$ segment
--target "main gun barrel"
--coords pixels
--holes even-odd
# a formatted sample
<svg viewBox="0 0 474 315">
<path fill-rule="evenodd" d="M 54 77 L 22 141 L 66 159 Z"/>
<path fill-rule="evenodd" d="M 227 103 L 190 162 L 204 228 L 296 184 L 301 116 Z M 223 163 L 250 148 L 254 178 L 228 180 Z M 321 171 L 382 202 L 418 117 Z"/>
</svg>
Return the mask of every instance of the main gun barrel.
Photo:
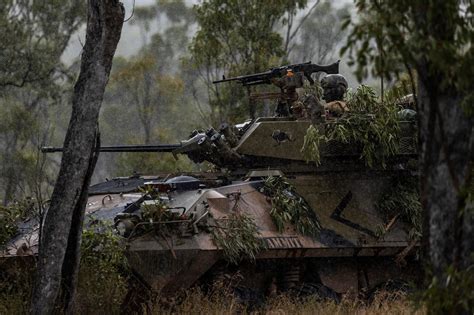
<svg viewBox="0 0 474 315">
<path fill-rule="evenodd" d="M 99 148 L 99 152 L 172 152 L 182 146 L 181 144 L 165 144 L 163 145 L 130 145 L 108 146 L 103 146 Z M 42 147 L 41 150 L 44 153 L 64 152 L 62 147 Z"/>
</svg>

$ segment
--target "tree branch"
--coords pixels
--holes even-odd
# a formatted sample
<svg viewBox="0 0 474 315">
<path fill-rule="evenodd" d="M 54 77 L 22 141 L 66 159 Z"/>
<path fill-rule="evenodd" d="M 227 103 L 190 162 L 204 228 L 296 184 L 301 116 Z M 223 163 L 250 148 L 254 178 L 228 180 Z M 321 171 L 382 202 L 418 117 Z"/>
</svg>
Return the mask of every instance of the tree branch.
<svg viewBox="0 0 474 315">
<path fill-rule="evenodd" d="M 299 30 L 307 19 L 311 14 L 312 12 L 320 2 L 320 0 L 316 0 L 316 1 L 313 5 L 308 11 L 306 15 L 300 20 L 298 25 L 296 28 L 288 38 L 287 36 L 287 40 L 285 46 L 287 53 L 287 57 L 289 53 L 289 51 L 287 51 L 289 44 L 293 39 L 296 35 Z M 290 30 L 291 29 L 288 29 L 288 34 Z"/>
</svg>

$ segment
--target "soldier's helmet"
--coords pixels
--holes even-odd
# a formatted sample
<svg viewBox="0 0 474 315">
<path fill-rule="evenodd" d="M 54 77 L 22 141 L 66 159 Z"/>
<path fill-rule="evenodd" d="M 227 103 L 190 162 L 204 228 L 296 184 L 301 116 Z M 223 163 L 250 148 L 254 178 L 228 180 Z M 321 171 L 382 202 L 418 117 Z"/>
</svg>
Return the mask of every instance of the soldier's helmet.
<svg viewBox="0 0 474 315">
<path fill-rule="evenodd" d="M 321 81 L 321 86 L 324 92 L 323 99 L 329 102 L 336 100 L 342 100 L 345 93 L 348 87 L 347 81 L 346 81 L 345 77 L 339 74 L 329 74 L 324 77 Z"/>
</svg>

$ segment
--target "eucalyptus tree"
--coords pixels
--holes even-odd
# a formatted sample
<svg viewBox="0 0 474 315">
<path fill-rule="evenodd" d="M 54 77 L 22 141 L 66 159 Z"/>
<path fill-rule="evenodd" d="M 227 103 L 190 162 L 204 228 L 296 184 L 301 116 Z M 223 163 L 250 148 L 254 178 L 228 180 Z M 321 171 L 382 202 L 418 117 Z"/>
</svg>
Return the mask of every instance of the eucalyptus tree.
<svg viewBox="0 0 474 315">
<path fill-rule="evenodd" d="M 23 1 L 5 0 L 0 7 L 0 38 L 2 42 L 2 48 L 0 52 L 0 101 L 2 121 L 0 123 L 0 146 L 2 150 L 0 154 L 1 167 L 0 176 L 0 191 L 3 204 L 7 204 L 14 199 L 32 196 L 40 200 L 45 183 L 50 180 L 49 176 L 44 170 L 44 160 L 37 148 L 51 137 L 52 129 L 50 114 L 58 109 L 67 95 L 64 88 L 70 79 L 70 73 L 61 62 L 61 57 L 72 35 L 84 21 L 84 4 L 80 0 L 57 1 Z"/>
<path fill-rule="evenodd" d="M 64 144 L 64 149 L 59 173 L 44 222 L 41 236 L 36 280 L 32 296 L 31 314 L 50 314 L 55 311 L 73 313 L 80 256 L 80 250 L 84 213 L 88 195 L 88 189 L 97 159 L 100 142 L 98 119 L 104 92 L 112 65 L 112 61 L 121 33 L 124 17 L 124 6 L 117 0 L 88 0 L 86 39 L 82 55 L 80 73 L 75 85 L 72 100 L 72 113 Z"/>
<path fill-rule="evenodd" d="M 83 22 L 84 14 L 84 6 L 82 1 L 74 0 L 62 1 L 58 0 L 46 1 L 5 0 L 0 7 L 0 37 L 2 41 L 2 49 L 0 53 L 0 89 L 10 86 L 22 87 L 30 83 L 40 82 L 50 79 L 54 72 L 61 69 L 60 58 L 68 43 L 71 36 Z"/>
<path fill-rule="evenodd" d="M 421 151 L 420 163 L 421 171 L 420 182 L 421 200 L 424 211 L 424 247 L 434 275 L 427 294 L 437 294 L 427 305 L 431 313 L 468 313 L 474 306 L 473 286 L 474 251 L 473 170 L 474 144 L 473 116 L 474 112 L 472 82 L 474 75 L 474 5 L 472 1 L 458 0 L 433 1 L 413 0 L 388 1 L 383 0 L 356 0 L 357 20 L 346 22 L 352 25 L 346 48 L 353 53 L 352 62 L 358 66 L 358 74 L 360 78 L 368 74 L 367 65 L 374 63 L 373 70 L 375 74 L 390 77 L 403 71 L 409 74 L 413 85 L 417 87 L 416 96 L 419 124 L 419 139 Z"/>
<path fill-rule="evenodd" d="M 194 7 L 198 28 L 190 47 L 191 58 L 187 64 L 197 73 L 197 77 L 207 90 L 211 119 L 214 124 L 227 119 L 233 120 L 247 116 L 254 117 L 255 109 L 243 100 L 243 95 L 241 89 L 234 86 L 222 86 L 218 88 L 213 85 L 212 81 L 221 78 L 223 74 L 230 76 L 267 71 L 269 67 L 279 65 L 286 55 L 285 48 L 285 42 L 279 31 L 282 25 L 290 21 L 289 17 L 294 16 L 299 9 L 303 9 L 307 5 L 307 0 L 249 1 L 233 0 L 229 1 L 219 0 L 207 0 Z"/>
<path fill-rule="evenodd" d="M 189 39 L 189 31 L 192 21 L 191 9 L 182 1 L 160 1 L 148 6 L 135 8 L 135 12 L 130 21 L 139 26 L 145 43 L 136 54 L 128 58 L 119 58 L 115 64 L 104 100 L 104 109 L 101 114 L 101 127 L 104 143 L 123 143 L 136 144 L 164 142 L 176 142 L 187 136 L 194 119 L 189 109 L 188 96 L 184 88 L 185 77 L 180 70 L 180 58 L 185 54 Z M 183 168 L 188 165 L 183 158 L 177 161 L 170 155 L 159 156 L 151 153 L 123 153 L 119 154 L 103 155 L 99 164 L 109 173 L 115 175 L 129 175 L 133 172 L 146 173 Z"/>
<path fill-rule="evenodd" d="M 287 50 L 290 58 L 292 62 L 310 61 L 321 64 L 330 63 L 335 62 L 331 59 L 339 57 L 339 50 L 347 34 L 347 30 L 342 29 L 343 22 L 350 14 L 351 5 L 345 5 L 341 7 L 335 7 L 332 2 L 327 0 L 319 3 L 309 14 L 302 23 L 293 41 L 289 46 Z"/>
</svg>

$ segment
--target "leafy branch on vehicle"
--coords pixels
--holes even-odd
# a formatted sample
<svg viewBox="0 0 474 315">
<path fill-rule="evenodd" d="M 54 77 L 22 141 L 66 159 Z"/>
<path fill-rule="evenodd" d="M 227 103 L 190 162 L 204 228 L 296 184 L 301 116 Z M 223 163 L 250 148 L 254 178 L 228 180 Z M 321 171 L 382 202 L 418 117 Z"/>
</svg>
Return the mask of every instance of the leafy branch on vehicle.
<svg viewBox="0 0 474 315">
<path fill-rule="evenodd" d="M 256 256 L 261 250 L 265 248 L 265 244 L 259 236 L 258 228 L 254 220 L 254 219 L 243 213 L 237 212 L 233 212 L 226 220 L 218 220 L 217 225 L 211 231 L 215 243 L 218 248 L 222 249 L 225 259 L 231 263 L 237 264 L 245 258 L 255 260 Z"/>
<path fill-rule="evenodd" d="M 304 235 L 311 236 L 317 236 L 321 228 L 319 221 L 314 211 L 309 206 L 303 198 L 297 194 L 294 187 L 283 177 L 268 177 L 263 186 L 263 192 L 271 198 L 272 207 L 270 214 L 279 232 L 283 231 L 287 223 L 291 224 L 295 227 L 297 231 Z"/>
<path fill-rule="evenodd" d="M 340 118 L 328 121 L 318 128 L 316 128 L 312 125 L 308 128 L 301 151 L 307 161 L 313 161 L 317 164 L 320 164 L 321 156 L 320 152 L 327 143 L 332 142 L 337 142 L 346 145 L 352 145 L 356 151 L 360 153 L 360 157 L 364 160 L 367 166 L 372 167 L 376 165 L 381 165 L 385 168 L 385 159 L 398 153 L 399 141 L 399 124 L 397 116 L 398 109 L 395 101 L 395 97 L 391 97 L 382 103 L 378 101 L 375 91 L 371 88 L 364 85 L 360 85 L 355 92 L 348 92 L 346 96 L 347 105 L 350 111 Z"/>
</svg>

